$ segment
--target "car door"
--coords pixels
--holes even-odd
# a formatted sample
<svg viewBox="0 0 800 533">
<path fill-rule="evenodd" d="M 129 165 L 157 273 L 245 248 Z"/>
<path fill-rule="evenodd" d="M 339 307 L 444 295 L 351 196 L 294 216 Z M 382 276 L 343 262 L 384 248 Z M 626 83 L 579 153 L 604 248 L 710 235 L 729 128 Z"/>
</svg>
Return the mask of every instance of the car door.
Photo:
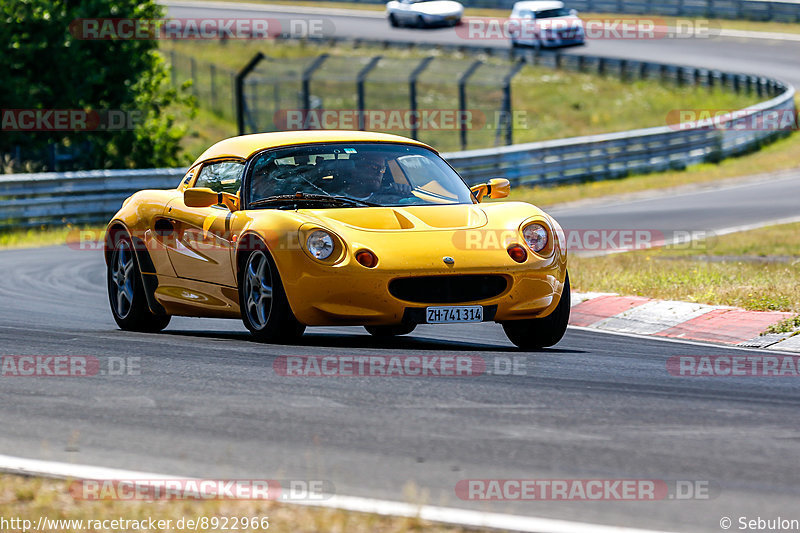
<svg viewBox="0 0 800 533">
<path fill-rule="evenodd" d="M 178 197 L 169 203 L 165 215 L 171 225 L 175 238 L 171 240 L 168 249 L 168 255 L 178 277 L 232 287 L 236 285 L 232 257 L 232 230 L 237 213 L 233 213 L 226 207 L 222 205 L 200 208 L 186 206 L 183 197 Z M 244 162 L 240 160 L 223 160 L 204 163 L 194 182 L 193 187 L 206 187 L 218 192 L 238 194 L 241 184 Z"/>
</svg>

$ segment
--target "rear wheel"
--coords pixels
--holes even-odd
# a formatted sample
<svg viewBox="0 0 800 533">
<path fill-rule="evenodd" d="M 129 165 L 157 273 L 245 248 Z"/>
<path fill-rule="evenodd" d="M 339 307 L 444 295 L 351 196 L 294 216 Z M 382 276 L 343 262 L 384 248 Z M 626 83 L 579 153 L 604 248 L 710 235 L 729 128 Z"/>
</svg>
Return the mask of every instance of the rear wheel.
<svg viewBox="0 0 800 533">
<path fill-rule="evenodd" d="M 397 19 L 395 15 L 394 14 L 390 14 L 389 17 L 389 22 L 392 27 L 399 27 L 399 24 Z"/>
<path fill-rule="evenodd" d="M 364 326 L 367 331 L 373 336 L 378 337 L 390 337 L 408 334 L 412 332 L 416 328 L 416 324 L 399 324 L 401 325 L 379 326 Z"/>
<path fill-rule="evenodd" d="M 559 342 L 567 329 L 570 313 L 570 287 L 569 278 L 567 273 L 561 298 L 555 310 L 548 316 L 541 318 L 503 322 L 503 327 L 507 336 L 515 345 L 524 350 L 533 350 L 553 346 Z"/>
<path fill-rule="evenodd" d="M 109 299 L 113 317 L 120 328 L 129 331 L 154 332 L 163 330 L 170 321 L 170 315 L 156 315 L 151 312 L 147 302 L 147 298 L 131 240 L 126 233 L 118 233 L 114 238 L 112 255 L 107 267 L 107 280 Z"/>
<path fill-rule="evenodd" d="M 305 327 L 297 321 L 291 310 L 276 267 L 270 256 L 264 250 L 254 250 L 249 255 L 240 274 L 239 289 L 241 314 L 244 324 L 256 339 L 262 342 L 286 342 L 298 338 L 303 334 Z"/>
</svg>

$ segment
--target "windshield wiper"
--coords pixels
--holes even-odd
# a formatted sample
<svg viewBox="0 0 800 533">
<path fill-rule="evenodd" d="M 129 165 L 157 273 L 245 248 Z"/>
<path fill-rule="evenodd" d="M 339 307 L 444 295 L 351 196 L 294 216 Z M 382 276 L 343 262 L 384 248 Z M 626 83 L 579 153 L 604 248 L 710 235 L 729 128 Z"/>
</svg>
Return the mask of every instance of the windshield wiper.
<svg viewBox="0 0 800 533">
<path fill-rule="evenodd" d="M 288 203 L 299 203 L 308 201 L 317 202 L 335 202 L 346 205 L 368 207 L 379 207 L 382 205 L 366 201 L 345 196 L 321 194 L 311 194 L 300 193 L 291 195 L 278 195 L 260 199 L 249 203 L 249 207 L 256 207 L 273 204 Z"/>
</svg>

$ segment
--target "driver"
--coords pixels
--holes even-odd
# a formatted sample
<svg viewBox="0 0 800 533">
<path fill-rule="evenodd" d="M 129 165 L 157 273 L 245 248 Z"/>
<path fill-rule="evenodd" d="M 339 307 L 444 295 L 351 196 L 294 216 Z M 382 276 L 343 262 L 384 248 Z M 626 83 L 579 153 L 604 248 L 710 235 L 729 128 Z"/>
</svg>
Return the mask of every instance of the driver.
<svg viewBox="0 0 800 533">
<path fill-rule="evenodd" d="M 367 152 L 351 158 L 355 161 L 357 179 L 351 184 L 348 191 L 354 198 L 362 200 L 369 200 L 387 195 L 400 196 L 407 196 L 411 194 L 411 187 L 406 184 L 399 184 L 393 181 L 389 186 L 383 186 L 383 180 L 387 167 L 387 159 L 383 154 L 375 152 Z"/>
</svg>

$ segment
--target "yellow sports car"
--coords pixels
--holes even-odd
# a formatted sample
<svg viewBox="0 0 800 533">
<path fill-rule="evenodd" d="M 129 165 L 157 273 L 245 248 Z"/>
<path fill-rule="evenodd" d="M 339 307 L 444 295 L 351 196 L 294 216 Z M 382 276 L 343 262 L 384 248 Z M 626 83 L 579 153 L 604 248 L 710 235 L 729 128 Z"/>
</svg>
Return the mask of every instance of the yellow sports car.
<svg viewBox="0 0 800 533">
<path fill-rule="evenodd" d="M 393 135 L 351 131 L 301 131 L 247 135 L 220 141 L 200 156 L 173 190 L 143 190 L 128 198 L 108 226 L 105 253 L 110 304 L 116 323 L 125 330 L 158 331 L 166 327 L 172 315 L 241 319 L 256 338 L 268 342 L 286 342 L 301 335 L 306 326 L 361 325 L 375 336 L 406 335 L 419 324 L 499 322 L 514 345 L 527 349 L 552 346 L 563 337 L 571 308 L 565 241 L 560 226 L 539 208 L 520 202 L 481 203 L 482 199 L 507 197 L 510 183 L 501 178 L 470 188 L 433 148 L 417 141 Z"/>
</svg>

